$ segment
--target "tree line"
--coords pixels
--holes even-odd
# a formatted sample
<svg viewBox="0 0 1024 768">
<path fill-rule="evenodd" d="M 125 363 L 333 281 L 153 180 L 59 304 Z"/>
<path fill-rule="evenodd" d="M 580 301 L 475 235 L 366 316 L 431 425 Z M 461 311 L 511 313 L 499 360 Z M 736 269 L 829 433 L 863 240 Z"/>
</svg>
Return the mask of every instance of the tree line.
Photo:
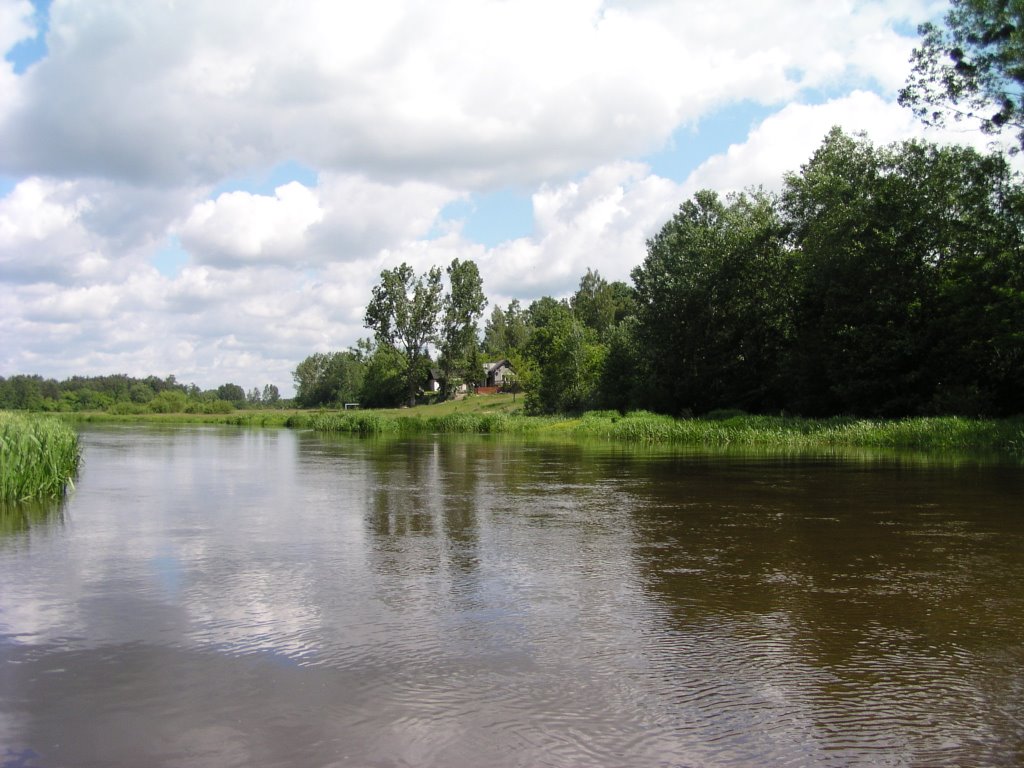
<svg viewBox="0 0 1024 768">
<path fill-rule="evenodd" d="M 173 375 L 162 379 L 155 376 L 136 378 L 123 374 L 86 377 L 74 376 L 61 381 L 36 375 L 18 375 L 0 378 L 0 410 L 20 410 L 61 412 L 98 411 L 127 414 L 150 413 L 225 413 L 237 408 L 258 407 L 278 407 L 285 404 L 276 385 L 270 384 L 246 392 L 239 384 L 226 383 L 214 389 L 202 390 L 197 385 L 179 383 Z"/>
<path fill-rule="evenodd" d="M 387 407 L 412 400 L 431 368 L 441 376 L 442 398 L 481 378 L 483 360 L 509 359 L 529 413 L 646 409 L 680 416 L 723 409 L 822 416 L 841 414 L 886 417 L 939 414 L 1002 416 L 1024 412 L 1024 188 L 1002 155 L 915 141 L 882 146 L 834 128 L 806 164 L 786 177 L 781 194 L 750 190 L 724 198 L 711 191 L 698 191 L 648 243 L 646 259 L 631 272 L 631 284 L 606 281 L 597 271 L 587 270 L 573 296 L 492 307 L 481 331 L 479 324 L 486 302 L 475 263 L 454 261 L 447 269 L 447 294 L 438 267 L 418 277 L 408 265 L 384 271 L 368 305 L 364 323 L 375 335 L 347 351 L 312 355 L 294 370 L 297 404 L 309 406 L 348 402 Z"/>
</svg>

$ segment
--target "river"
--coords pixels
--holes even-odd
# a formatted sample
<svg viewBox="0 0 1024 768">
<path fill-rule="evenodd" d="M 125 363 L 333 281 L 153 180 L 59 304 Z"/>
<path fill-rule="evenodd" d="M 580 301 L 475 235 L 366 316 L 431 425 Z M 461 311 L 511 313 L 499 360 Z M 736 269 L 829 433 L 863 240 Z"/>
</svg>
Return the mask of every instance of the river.
<svg viewBox="0 0 1024 768">
<path fill-rule="evenodd" d="M 841 456 L 717 454 L 480 438 L 364 440 L 273 429 L 115 426 L 83 428 L 84 465 L 74 493 L 54 508 L 6 518 L 0 533 L 0 767 L 13 768 L 180 766 L 816 766 L 1012 766 L 1024 763 L 1024 469 L 1019 462 L 854 454 Z"/>
</svg>

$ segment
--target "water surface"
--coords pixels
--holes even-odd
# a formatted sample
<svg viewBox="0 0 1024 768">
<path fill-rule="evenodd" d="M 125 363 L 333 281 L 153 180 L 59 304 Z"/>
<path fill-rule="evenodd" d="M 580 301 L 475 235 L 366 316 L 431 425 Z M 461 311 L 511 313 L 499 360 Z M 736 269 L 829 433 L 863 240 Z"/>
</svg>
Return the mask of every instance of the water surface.
<svg viewBox="0 0 1024 768">
<path fill-rule="evenodd" d="M 1010 463 L 914 461 L 897 457 L 718 456 L 465 438 L 449 440 L 369 441 L 271 429 L 106 427 L 84 430 L 85 464 L 74 495 L 45 514 L 34 512 L 0 526 L 0 766 L 681 766 L 1020 765 L 1024 755 L 1024 469 Z"/>
</svg>

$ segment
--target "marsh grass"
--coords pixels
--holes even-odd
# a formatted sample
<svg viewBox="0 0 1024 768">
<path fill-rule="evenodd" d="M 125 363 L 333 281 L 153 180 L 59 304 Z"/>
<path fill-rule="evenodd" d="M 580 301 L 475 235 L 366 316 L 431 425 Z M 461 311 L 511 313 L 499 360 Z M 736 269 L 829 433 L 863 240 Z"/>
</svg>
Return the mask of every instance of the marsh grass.
<svg viewBox="0 0 1024 768">
<path fill-rule="evenodd" d="M 623 441 L 718 446 L 757 446 L 797 449 L 844 447 L 911 449 L 934 451 L 993 450 L 1024 453 L 1024 418 L 996 421 L 948 417 L 912 418 L 896 420 L 870 420 L 849 418 L 811 419 L 788 417 L 733 415 L 723 419 L 678 419 L 646 412 L 636 412 L 621 416 L 603 413 L 585 414 L 575 430 L 577 435 Z"/>
<path fill-rule="evenodd" d="M 471 434 L 513 434 L 522 435 L 540 433 L 550 420 L 541 418 L 502 413 L 472 412 L 452 412 L 441 415 L 395 415 L 387 412 L 357 411 L 346 413 L 322 413 L 311 416 L 309 426 L 316 431 L 347 433 L 363 435 Z"/>
<path fill-rule="evenodd" d="M 39 415 L 24 415 L 0 411 L 0 500 L 7 502 L 61 497 L 77 472 L 80 460 L 80 453 L 77 434 L 69 425 L 58 419 Z"/>
<path fill-rule="evenodd" d="M 725 418 L 681 419 L 640 411 L 622 415 L 614 411 L 590 412 L 578 417 L 532 417 L 501 413 L 455 412 L 440 416 L 396 415 L 385 412 L 368 411 L 349 413 L 324 413 L 311 416 L 309 425 L 313 430 L 368 435 L 467 434 L 510 434 L 528 436 L 607 440 L 621 442 L 717 447 L 758 447 L 797 450 L 843 447 L 945 451 L 990 450 L 1024 453 L 1024 420 L 984 421 L 954 417 L 924 418 L 884 421 L 844 418 L 818 420 L 788 417 L 729 415 Z"/>
<path fill-rule="evenodd" d="M 108 414 L 69 414 L 63 417 L 75 421 L 136 421 L 171 424 L 198 423 L 259 427 L 311 428 L 317 431 L 363 435 L 500 434 L 563 440 L 596 439 L 637 444 L 658 444 L 716 448 L 741 447 L 792 450 L 813 450 L 835 448 L 906 449 L 924 451 L 998 451 L 1024 455 L 1024 418 L 997 420 L 939 417 L 875 420 L 846 417 L 811 419 L 782 416 L 755 416 L 731 409 L 713 412 L 704 417 L 679 419 L 640 410 L 623 415 L 615 411 L 592 411 L 579 416 L 523 416 L 521 396 L 499 395 L 474 397 L 405 409 L 338 411 L 256 410 L 224 414 L 150 414 L 135 416 L 116 416 Z"/>
<path fill-rule="evenodd" d="M 61 413 L 58 417 L 69 423 L 141 423 L 170 425 L 183 424 L 214 424 L 256 427 L 287 427 L 298 428 L 307 427 L 311 413 L 297 410 L 250 410 L 228 413 L 176 413 L 160 414 L 145 412 L 138 413 L 84 412 Z"/>
</svg>

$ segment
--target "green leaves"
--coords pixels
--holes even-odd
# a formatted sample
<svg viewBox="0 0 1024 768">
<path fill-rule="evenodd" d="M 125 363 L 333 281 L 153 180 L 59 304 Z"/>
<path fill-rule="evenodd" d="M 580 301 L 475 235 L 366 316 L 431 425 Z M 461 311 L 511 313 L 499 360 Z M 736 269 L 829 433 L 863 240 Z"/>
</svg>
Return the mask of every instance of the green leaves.
<svg viewBox="0 0 1024 768">
<path fill-rule="evenodd" d="M 372 297 L 366 309 L 364 323 L 367 328 L 374 330 L 379 344 L 391 346 L 401 346 L 407 361 L 407 393 L 409 404 L 414 405 L 418 382 L 419 364 L 425 356 L 427 343 L 436 342 L 438 334 L 438 321 L 442 306 L 441 270 L 433 266 L 427 273 L 417 276 L 408 264 L 403 263 L 397 268 L 381 271 L 381 282 L 372 289 Z"/>
<path fill-rule="evenodd" d="M 648 244 L 648 258 L 633 272 L 639 308 L 634 336 L 642 379 L 641 404 L 668 413 L 702 412 L 721 407 L 765 412 L 782 408 L 812 415 L 854 414 L 880 416 L 944 413 L 1003 415 L 1024 410 L 1024 212 L 1024 192 L 1002 156 L 911 141 L 882 148 L 835 128 L 800 171 L 789 175 L 780 201 L 757 191 L 721 200 L 714 192 L 698 192 Z M 621 369 L 629 358 L 621 344 L 611 359 Z"/>
<path fill-rule="evenodd" d="M 479 372 L 474 365 L 477 349 L 478 322 L 487 303 L 477 265 L 471 261 L 461 262 L 455 258 L 447 269 L 450 291 L 444 298 L 439 347 L 442 376 L 442 397 L 448 397 L 458 380 L 475 381 L 479 376 Z"/>
<path fill-rule="evenodd" d="M 39 498 L 60 498 L 78 470 L 80 455 L 77 435 L 67 424 L 54 418 L 36 415 L 24 415 L 0 411 L 0 503 Z"/>
<path fill-rule="evenodd" d="M 930 23 L 919 26 L 921 42 L 912 55 L 913 70 L 899 96 L 900 103 L 910 108 L 927 125 L 942 125 L 950 114 L 956 120 L 968 119 L 976 121 L 985 133 L 999 133 L 1007 127 L 1016 128 L 1018 142 L 1024 147 L 1024 42 L 1024 5 L 1018 2 L 1001 2 L 997 0 L 953 0 L 943 28 Z"/>
<path fill-rule="evenodd" d="M 733 196 L 723 202 L 714 192 L 702 191 L 681 205 L 678 213 L 648 244 L 648 257 L 633 273 L 638 305 L 636 334 L 648 368 L 647 397 L 651 406 L 668 412 L 705 411 L 715 407 L 737 407 L 756 411 L 776 404 L 781 383 L 781 347 L 789 332 L 793 273 L 791 256 L 784 246 L 783 231 L 775 198 L 760 192 Z"/>
</svg>

